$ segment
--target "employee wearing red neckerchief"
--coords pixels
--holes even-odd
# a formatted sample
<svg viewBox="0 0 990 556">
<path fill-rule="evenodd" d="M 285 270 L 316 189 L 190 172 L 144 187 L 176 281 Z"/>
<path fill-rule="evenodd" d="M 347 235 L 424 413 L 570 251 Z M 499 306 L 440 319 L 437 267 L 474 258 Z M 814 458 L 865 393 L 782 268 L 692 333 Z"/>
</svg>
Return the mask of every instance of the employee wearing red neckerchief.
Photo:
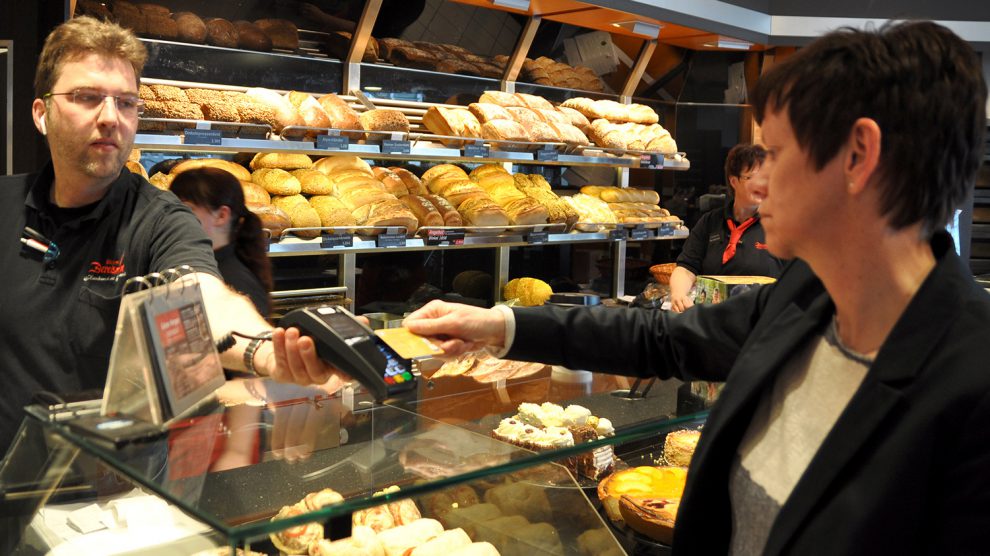
<svg viewBox="0 0 990 556">
<path fill-rule="evenodd" d="M 678 259 L 670 280 L 671 296 L 671 310 L 681 312 L 694 304 L 689 294 L 698 275 L 752 275 L 778 277 L 783 263 L 766 251 L 764 232 L 760 224 L 758 209 L 766 189 L 767 177 L 762 167 L 767 153 L 761 145 L 739 144 L 730 150 L 725 163 L 725 175 L 733 194 L 724 208 L 717 208 L 702 215 L 693 227 Z"/>
</svg>

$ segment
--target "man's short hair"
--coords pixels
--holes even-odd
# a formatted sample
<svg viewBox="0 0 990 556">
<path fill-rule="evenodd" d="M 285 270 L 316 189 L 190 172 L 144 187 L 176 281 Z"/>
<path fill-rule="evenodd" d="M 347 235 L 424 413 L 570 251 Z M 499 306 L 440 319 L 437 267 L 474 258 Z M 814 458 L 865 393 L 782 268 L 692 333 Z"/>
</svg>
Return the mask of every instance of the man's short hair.
<svg viewBox="0 0 990 556">
<path fill-rule="evenodd" d="M 122 59 L 129 63 L 134 70 L 135 76 L 139 81 L 147 56 L 147 50 L 132 32 L 114 23 L 100 21 L 87 15 L 72 19 L 56 27 L 47 37 L 39 59 L 34 82 L 36 98 L 41 98 L 52 90 L 63 64 L 81 59 L 89 54 L 96 54 L 104 57 Z"/>
<path fill-rule="evenodd" d="M 756 144 L 740 143 L 731 148 L 726 158 L 724 166 L 726 185 L 729 185 L 729 177 L 740 177 L 744 172 L 762 165 L 766 158 L 767 153 L 764 147 Z"/>
<path fill-rule="evenodd" d="M 907 22 L 885 25 L 877 30 L 841 29 L 821 37 L 769 71 L 757 83 L 754 100 L 757 121 L 761 123 L 767 111 L 786 110 L 797 141 L 819 171 L 838 154 L 857 118 L 870 118 L 877 122 L 882 134 L 878 172 L 882 213 L 897 230 L 921 221 L 926 236 L 943 227 L 970 194 L 981 159 L 986 118 L 987 89 L 977 55 L 969 45 L 945 27 L 929 22 Z"/>
</svg>

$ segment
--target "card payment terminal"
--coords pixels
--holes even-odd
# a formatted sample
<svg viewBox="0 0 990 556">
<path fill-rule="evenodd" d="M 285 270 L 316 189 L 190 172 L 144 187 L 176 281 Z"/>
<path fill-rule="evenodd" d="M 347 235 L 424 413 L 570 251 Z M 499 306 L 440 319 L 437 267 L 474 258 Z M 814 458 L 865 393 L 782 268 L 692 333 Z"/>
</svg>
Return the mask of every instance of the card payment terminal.
<svg viewBox="0 0 990 556">
<path fill-rule="evenodd" d="M 279 327 L 296 327 L 305 335 L 313 337 L 319 357 L 333 364 L 363 385 L 378 403 L 396 393 L 415 388 L 416 380 L 413 374 L 411 361 L 401 357 L 378 337 L 369 327 L 358 321 L 352 313 L 339 306 L 322 306 L 296 309 L 283 316 L 279 322 Z"/>
</svg>

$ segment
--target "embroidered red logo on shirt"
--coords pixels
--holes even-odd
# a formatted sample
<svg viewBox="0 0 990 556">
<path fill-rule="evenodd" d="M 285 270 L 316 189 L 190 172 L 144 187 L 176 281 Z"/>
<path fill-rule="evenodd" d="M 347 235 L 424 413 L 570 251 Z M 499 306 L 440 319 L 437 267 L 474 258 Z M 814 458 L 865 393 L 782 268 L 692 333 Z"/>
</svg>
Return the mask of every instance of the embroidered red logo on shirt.
<svg viewBox="0 0 990 556">
<path fill-rule="evenodd" d="M 756 249 L 767 250 L 767 245 L 764 243 L 759 242 L 755 242 L 755 247 Z"/>
<path fill-rule="evenodd" d="M 111 259 L 107 258 L 103 262 L 97 261 L 90 261 L 89 268 L 85 281 L 115 281 L 119 278 L 125 275 L 126 270 L 123 258 L 117 259 Z"/>
</svg>

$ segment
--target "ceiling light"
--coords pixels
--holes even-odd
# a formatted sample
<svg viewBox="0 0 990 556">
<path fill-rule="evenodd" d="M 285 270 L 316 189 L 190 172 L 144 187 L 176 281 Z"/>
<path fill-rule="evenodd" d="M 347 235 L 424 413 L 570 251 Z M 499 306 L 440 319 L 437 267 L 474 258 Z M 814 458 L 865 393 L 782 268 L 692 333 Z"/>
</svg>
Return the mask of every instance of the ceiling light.
<svg viewBox="0 0 990 556">
<path fill-rule="evenodd" d="M 530 0 L 493 0 L 493 5 L 523 11 L 529 11 L 530 4 Z"/>
<path fill-rule="evenodd" d="M 650 39 L 654 39 L 658 38 L 661 28 L 659 24 L 652 23 L 635 20 L 630 21 L 614 22 L 612 26 L 625 29 L 635 35 L 642 36 Z"/>
<path fill-rule="evenodd" d="M 720 36 L 717 42 L 709 42 L 703 43 L 703 47 L 735 50 L 749 50 L 753 45 L 752 43 L 745 41 Z"/>
</svg>

